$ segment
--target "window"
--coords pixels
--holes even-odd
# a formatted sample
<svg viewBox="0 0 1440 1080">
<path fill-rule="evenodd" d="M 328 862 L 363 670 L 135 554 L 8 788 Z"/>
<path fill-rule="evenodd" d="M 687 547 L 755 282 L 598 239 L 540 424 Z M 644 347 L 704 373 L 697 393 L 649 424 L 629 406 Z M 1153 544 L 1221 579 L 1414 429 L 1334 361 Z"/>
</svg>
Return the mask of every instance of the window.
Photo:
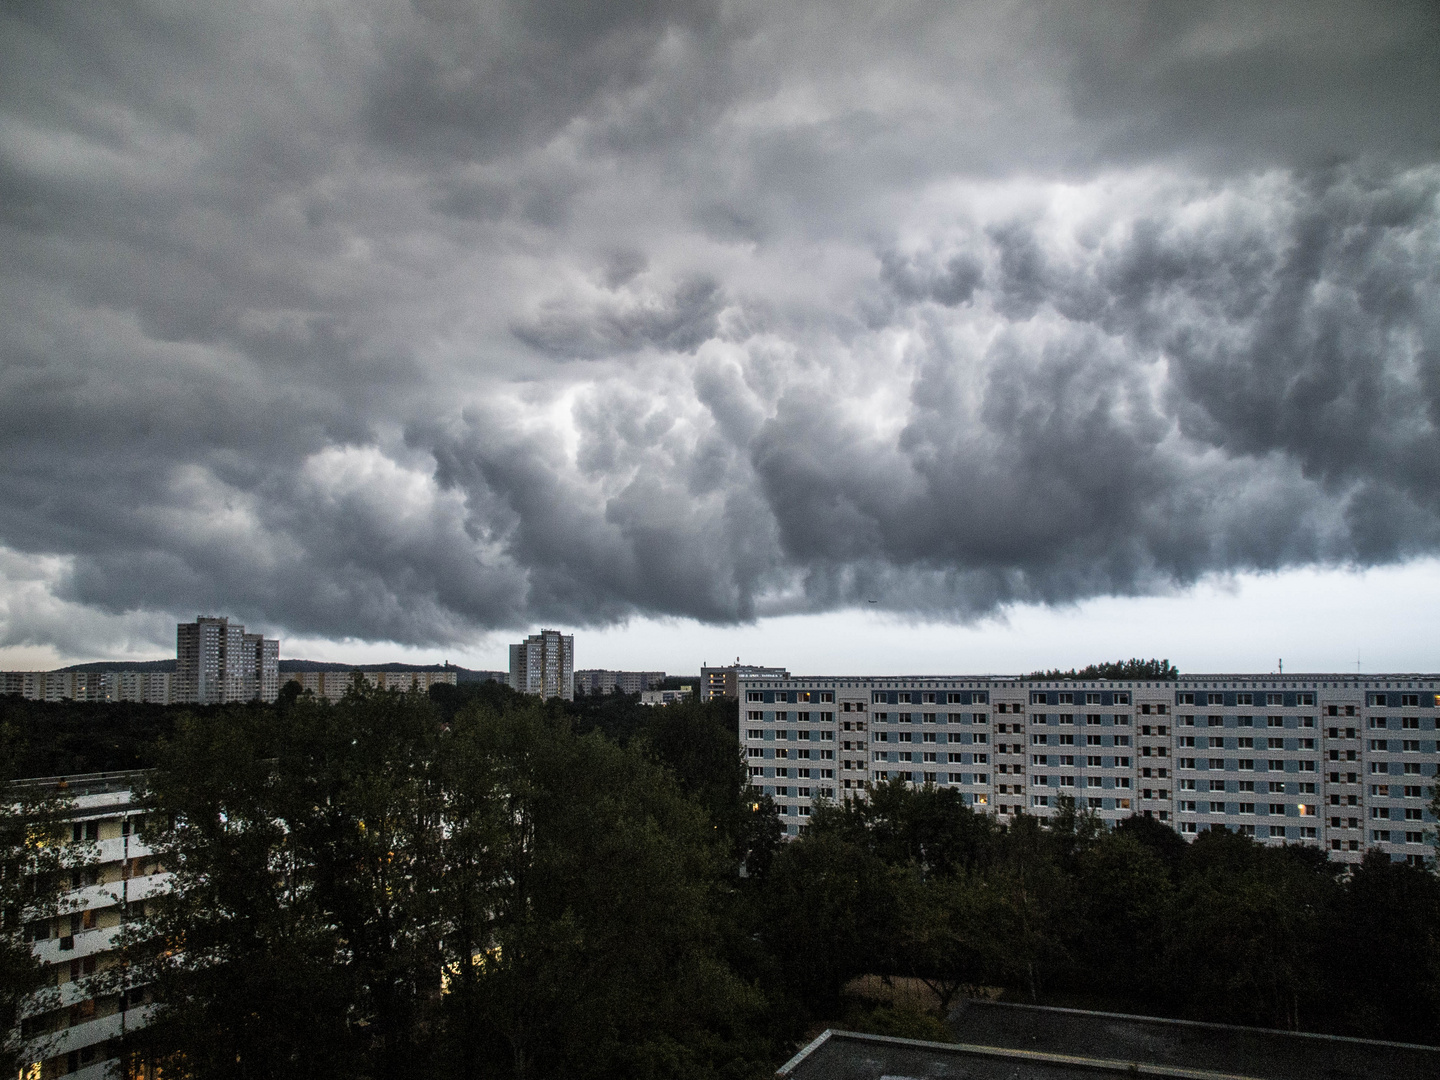
<svg viewBox="0 0 1440 1080">
<path fill-rule="evenodd" d="M 1265 696 L 1265 704 L 1268 706 L 1278 706 L 1283 705 L 1283 695 L 1279 693 L 1267 693 Z"/>
<path fill-rule="evenodd" d="M 1058 714 L 1058 723 L 1061 725 L 1074 725 L 1074 718 L 1073 714 Z"/>
<path fill-rule="evenodd" d="M 1210 715 L 1208 718 L 1208 725 L 1212 727 L 1219 727 L 1223 726 L 1223 717 L 1219 715 Z"/>
<path fill-rule="evenodd" d="M 1088 734 L 1086 737 L 1086 746 L 1098 746 L 1102 745 L 1102 736 L 1098 734 Z"/>
<path fill-rule="evenodd" d="M 1302 706 L 1314 706 L 1315 702 L 1315 698 L 1313 693 L 1301 693 L 1296 695 L 1296 704 Z"/>
<path fill-rule="evenodd" d="M 747 702 L 763 702 L 764 698 L 763 692 L 751 690 L 752 691 L 747 691 Z"/>
<path fill-rule="evenodd" d="M 1058 696 L 1058 704 L 1074 704 L 1074 693 L 1060 693 Z"/>
<path fill-rule="evenodd" d="M 912 733 L 907 731 L 902 731 L 897 733 L 898 735 L 898 741 L 907 743 L 912 741 Z"/>
<path fill-rule="evenodd" d="M 1120 693 L 1118 692 L 1114 694 L 1114 705 L 1130 705 L 1130 695 L 1127 693 Z"/>
<path fill-rule="evenodd" d="M 1269 834 L 1271 838 L 1284 838 L 1286 835 L 1286 830 L 1284 826 L 1273 825 L 1269 827 Z"/>
<path fill-rule="evenodd" d="M 902 692 L 898 694 L 898 703 L 903 704 L 907 704 L 911 703 L 911 694 L 907 692 Z"/>
<path fill-rule="evenodd" d="M 1419 729 L 1419 717 L 1406 717 L 1402 719 L 1401 725 L 1402 729 Z"/>
<path fill-rule="evenodd" d="M 1242 706 L 1249 706 L 1254 704 L 1253 698 L 1253 694 L 1249 693 L 1238 693 L 1236 700 L 1236 704 Z"/>
<path fill-rule="evenodd" d="M 1419 695 L 1409 694 L 1401 694 L 1401 707 L 1419 707 Z"/>
<path fill-rule="evenodd" d="M 1042 733 L 1037 734 L 1032 734 L 1031 741 L 1033 745 L 1047 745 L 1047 736 Z"/>
<path fill-rule="evenodd" d="M 1086 693 L 1085 698 L 1085 703 L 1097 705 L 1101 703 L 1101 697 L 1099 693 Z"/>
</svg>

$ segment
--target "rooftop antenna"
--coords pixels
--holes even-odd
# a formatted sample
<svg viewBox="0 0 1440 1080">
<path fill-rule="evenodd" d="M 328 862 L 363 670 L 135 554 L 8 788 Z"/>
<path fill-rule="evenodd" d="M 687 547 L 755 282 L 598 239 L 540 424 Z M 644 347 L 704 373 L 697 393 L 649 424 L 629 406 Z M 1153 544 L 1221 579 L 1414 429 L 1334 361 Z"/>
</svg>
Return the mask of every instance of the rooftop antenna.
<svg viewBox="0 0 1440 1080">
<path fill-rule="evenodd" d="M 1283 658 L 1278 661 L 1279 674 L 1283 676 Z"/>
</svg>

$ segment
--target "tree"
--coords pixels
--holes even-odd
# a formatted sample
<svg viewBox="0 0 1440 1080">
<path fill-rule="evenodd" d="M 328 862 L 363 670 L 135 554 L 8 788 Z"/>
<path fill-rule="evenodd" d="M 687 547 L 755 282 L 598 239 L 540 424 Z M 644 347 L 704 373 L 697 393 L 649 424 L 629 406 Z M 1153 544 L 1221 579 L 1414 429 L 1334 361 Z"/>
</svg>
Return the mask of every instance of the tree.
<svg viewBox="0 0 1440 1080">
<path fill-rule="evenodd" d="M 279 719 L 258 709 L 213 725 L 186 721 L 165 751 L 146 800 L 165 824 L 154 840 L 177 885 L 130 937 L 130 955 L 161 1005 L 155 1023 L 136 1038 L 131 1052 L 198 1077 L 327 1076 L 703 1076 L 768 1058 L 770 1044 L 750 1038 L 759 999 L 718 960 L 716 910 L 721 867 L 707 818 L 655 764 L 596 735 L 577 738 L 562 710 L 517 696 L 498 711 L 473 700 L 444 722 L 427 696 L 374 690 L 359 684 L 335 706 L 301 697 Z"/>
<path fill-rule="evenodd" d="M 1222 828 L 1213 827 L 1191 844 L 1176 897 L 1177 916 L 1171 927 L 1167 961 L 1169 970 L 1186 974 L 1173 988 L 1176 1001 L 1194 1018 L 1301 1030 L 1323 983 L 1325 916 L 1338 885 L 1323 852 L 1300 847 L 1268 848 Z"/>
<path fill-rule="evenodd" d="M 47 986 L 46 971 L 31 949 L 31 938 L 45 925 L 66 911 L 64 897 L 71 875 L 94 861 L 94 845 L 70 841 L 68 820 L 73 804 L 60 787 L 14 782 L 21 758 L 20 741 L 11 724 L 0 725 L 0 782 L 5 785 L 0 798 L 0 1074 L 14 1076 L 31 1061 L 44 1056 L 44 1037 L 26 1037 L 25 1018 L 41 1014 L 59 1005 L 58 991 Z"/>
<path fill-rule="evenodd" d="M 759 1066 L 770 1048 L 747 1037 L 762 1003 L 718 959 L 717 889 L 728 872 L 716 852 L 708 819 L 657 766 L 595 734 L 576 737 L 563 717 L 532 708 L 497 714 L 482 709 L 456 718 L 454 737 L 496 764 L 485 780 L 501 810 L 495 850 L 501 875 L 489 884 L 489 924 L 476 965 L 470 1011 L 458 1027 L 492 1055 L 484 1064 L 498 1074 L 514 1076 L 706 1076 L 748 1060 Z M 492 1056 L 503 1046 L 505 1061 Z"/>
</svg>

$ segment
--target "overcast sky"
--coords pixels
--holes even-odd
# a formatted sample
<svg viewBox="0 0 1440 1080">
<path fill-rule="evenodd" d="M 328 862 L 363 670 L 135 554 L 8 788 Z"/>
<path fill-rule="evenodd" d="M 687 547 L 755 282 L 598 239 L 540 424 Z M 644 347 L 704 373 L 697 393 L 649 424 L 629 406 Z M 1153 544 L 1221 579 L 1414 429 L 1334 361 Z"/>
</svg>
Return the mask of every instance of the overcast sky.
<svg viewBox="0 0 1440 1080">
<path fill-rule="evenodd" d="M 442 659 L 499 667 L 507 639 L 545 624 L 577 632 L 577 663 L 679 670 L 731 656 L 813 670 L 1006 670 L 1166 652 L 1184 668 L 1303 666 L 1440 669 L 1440 7 L 1432 3 L 875 3 L 285 2 L 267 3 L 10 3 L 0 13 L 0 664 L 173 655 L 175 620 L 226 613 L 283 640 L 282 656 Z"/>
</svg>

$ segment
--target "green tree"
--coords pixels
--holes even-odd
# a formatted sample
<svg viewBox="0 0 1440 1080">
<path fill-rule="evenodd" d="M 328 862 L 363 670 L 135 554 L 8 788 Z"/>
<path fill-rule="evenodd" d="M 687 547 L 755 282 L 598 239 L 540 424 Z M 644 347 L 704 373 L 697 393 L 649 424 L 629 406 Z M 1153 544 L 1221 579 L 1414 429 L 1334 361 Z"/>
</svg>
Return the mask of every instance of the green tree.
<svg viewBox="0 0 1440 1080">
<path fill-rule="evenodd" d="M 1184 973 L 1184 981 L 1172 988 L 1185 1013 L 1196 1018 L 1302 1030 L 1323 984 L 1326 914 L 1335 897 L 1335 869 L 1318 850 L 1297 847 L 1267 848 L 1223 828 L 1213 827 L 1192 843 L 1177 893 L 1167 959 L 1169 970 Z"/>
<path fill-rule="evenodd" d="M 24 1065 L 45 1055 L 43 1032 L 27 1038 L 26 1018 L 40 1015 L 59 1005 L 58 992 L 48 984 L 44 965 L 33 955 L 31 941 L 43 927 L 45 937 L 51 936 L 52 921 L 67 910 L 64 897 L 72 875 L 95 860 L 94 845 L 72 841 L 68 819 L 74 804 L 60 787 L 16 781 L 23 755 L 20 738 L 12 725 L 0 725 L 0 1073 L 15 1076 Z"/>
<path fill-rule="evenodd" d="M 280 715 L 252 710 L 215 724 L 185 721 L 163 751 L 147 800 L 165 826 L 154 839 L 177 887 L 130 936 L 130 955 L 161 1006 L 155 1023 L 136 1038 L 131 1052 L 199 1077 L 326 1076 L 707 1076 L 768 1059 L 769 1043 L 751 1038 L 759 1000 L 718 958 L 716 908 L 723 868 L 707 817 L 658 766 L 598 735 L 576 737 L 563 711 L 525 698 L 504 699 L 499 711 L 472 700 L 445 721 L 429 697 L 371 690 L 361 685 L 335 705 L 301 697 Z"/>
</svg>

